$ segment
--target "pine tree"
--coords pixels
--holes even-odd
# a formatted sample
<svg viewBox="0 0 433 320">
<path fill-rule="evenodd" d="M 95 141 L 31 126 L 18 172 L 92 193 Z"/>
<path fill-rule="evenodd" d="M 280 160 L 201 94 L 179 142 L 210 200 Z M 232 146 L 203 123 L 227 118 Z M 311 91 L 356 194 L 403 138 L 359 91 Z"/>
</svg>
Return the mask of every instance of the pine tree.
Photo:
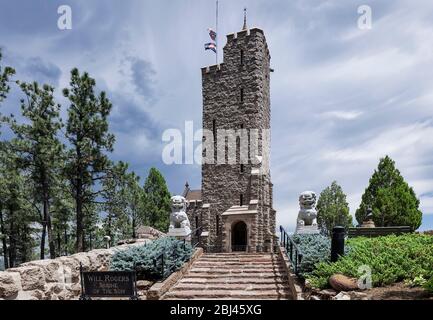
<svg viewBox="0 0 433 320">
<path fill-rule="evenodd" d="M 381 227 L 394 226 L 410 226 L 415 230 L 420 227 L 422 220 L 422 213 L 419 209 L 419 201 L 413 189 L 404 180 L 399 171 L 395 166 L 395 162 L 387 155 L 385 158 L 381 159 L 377 169 L 371 177 L 369 184 L 362 197 L 362 201 L 359 208 L 356 213 L 356 217 L 359 223 L 364 222 L 369 206 L 373 211 L 373 219 L 376 225 Z"/>
<path fill-rule="evenodd" d="M 333 228 L 336 226 L 342 226 L 346 228 L 350 227 L 352 224 L 352 217 L 349 212 L 349 206 L 346 200 L 346 196 L 343 191 L 341 185 L 340 187 L 335 180 L 331 185 L 322 191 L 319 198 L 317 206 L 318 214 L 318 224 L 322 232 L 323 233 L 328 236 L 331 236 Z"/>
<path fill-rule="evenodd" d="M 57 137 L 58 132 L 62 126 L 59 116 L 60 105 L 56 104 L 53 96 L 54 88 L 47 85 L 41 87 L 35 82 L 31 84 L 21 83 L 20 86 L 26 98 L 21 100 L 21 108 L 23 117 L 27 120 L 23 123 L 18 123 L 15 119 L 11 120 L 11 128 L 17 137 L 12 140 L 13 147 L 19 156 L 23 170 L 29 173 L 31 183 L 33 192 L 29 201 L 34 203 L 36 208 L 41 203 L 40 221 L 42 228 L 42 232 L 40 246 L 40 259 L 45 259 L 45 241 L 48 234 L 49 251 L 51 260 L 56 257 L 55 242 L 52 227 L 52 219 L 50 209 L 51 203 L 55 195 L 53 191 L 60 171 L 60 163 L 63 151 L 63 146 Z"/>
<path fill-rule="evenodd" d="M 126 176 L 127 183 L 127 187 L 125 191 L 125 197 L 127 200 L 127 213 L 131 226 L 132 234 L 132 238 L 136 239 L 136 229 L 139 224 L 143 224 L 145 220 L 145 216 L 144 192 L 140 185 L 140 178 L 133 171 Z"/>
<path fill-rule="evenodd" d="M 168 231 L 170 208 L 170 201 L 171 197 L 165 180 L 161 173 L 155 168 L 151 168 L 151 169 L 144 185 L 144 202 L 145 222 L 150 226 L 164 232 Z"/>
<path fill-rule="evenodd" d="M 108 117 L 111 110 L 112 106 L 109 100 L 106 96 L 105 92 L 100 92 L 97 96 L 95 93 L 95 80 L 90 77 L 86 72 L 82 76 L 77 69 L 73 69 L 71 73 L 70 89 L 63 89 L 64 96 L 69 99 L 70 105 L 68 112 L 68 119 L 66 129 L 66 136 L 72 148 L 68 152 L 68 158 L 66 168 L 66 174 L 70 183 L 75 204 L 76 216 L 76 248 L 78 252 L 82 252 L 85 247 L 85 228 L 84 224 L 85 206 L 89 207 L 100 192 L 94 190 L 94 186 L 97 181 L 102 181 L 105 177 L 105 173 L 110 163 L 107 156 L 106 152 L 112 152 L 115 137 L 108 132 Z"/>
<path fill-rule="evenodd" d="M 33 225 L 37 218 L 35 209 L 27 200 L 29 197 L 29 191 L 27 183 L 28 177 L 23 174 L 20 169 L 20 160 L 12 150 L 9 143 L 5 142 L 0 144 L 0 216 L 3 252 L 6 268 L 15 266 L 33 259 L 33 249 L 35 245 L 35 241 L 33 236 L 35 232 Z"/>
<path fill-rule="evenodd" d="M 2 53 L 0 48 L 0 103 L 6 98 L 6 94 L 8 93 L 10 89 L 9 82 L 11 77 L 15 74 L 15 70 L 13 68 L 9 67 L 2 67 L 1 63 L 2 57 Z"/>
<path fill-rule="evenodd" d="M 127 222 L 125 216 L 126 215 L 127 201 L 125 196 L 126 180 L 128 165 L 120 161 L 119 163 L 112 165 L 106 178 L 103 182 L 103 194 L 104 202 L 102 207 L 106 214 L 104 221 L 104 227 L 105 235 L 110 237 L 110 246 L 117 242 L 122 237 L 122 233 L 121 229 L 127 227 L 123 224 Z"/>
</svg>

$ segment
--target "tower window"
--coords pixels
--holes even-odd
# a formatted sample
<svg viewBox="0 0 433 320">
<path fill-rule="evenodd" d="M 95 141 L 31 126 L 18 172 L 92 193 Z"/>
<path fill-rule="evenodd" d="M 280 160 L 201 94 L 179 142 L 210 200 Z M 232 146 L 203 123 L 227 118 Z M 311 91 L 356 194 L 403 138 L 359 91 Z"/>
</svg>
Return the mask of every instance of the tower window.
<svg viewBox="0 0 433 320">
<path fill-rule="evenodd" d="M 212 123 L 213 129 L 212 128 L 213 132 L 214 139 L 215 141 L 217 133 L 216 130 L 216 120 L 213 120 L 213 125 Z"/>
<path fill-rule="evenodd" d="M 240 57 L 240 64 L 243 65 L 244 65 L 244 52 L 245 51 L 241 50 Z"/>
<path fill-rule="evenodd" d="M 241 164 L 240 167 L 240 173 L 244 173 L 245 171 L 244 164 Z"/>
<path fill-rule="evenodd" d="M 240 206 L 243 206 L 244 204 L 244 196 L 242 193 L 240 196 Z"/>
<path fill-rule="evenodd" d="M 220 228 L 219 224 L 220 226 L 219 219 L 219 215 L 217 215 L 216 218 L 216 234 L 219 235 L 220 233 Z"/>
<path fill-rule="evenodd" d="M 244 90 L 242 87 L 240 90 L 240 101 L 243 102 L 244 102 Z"/>
</svg>

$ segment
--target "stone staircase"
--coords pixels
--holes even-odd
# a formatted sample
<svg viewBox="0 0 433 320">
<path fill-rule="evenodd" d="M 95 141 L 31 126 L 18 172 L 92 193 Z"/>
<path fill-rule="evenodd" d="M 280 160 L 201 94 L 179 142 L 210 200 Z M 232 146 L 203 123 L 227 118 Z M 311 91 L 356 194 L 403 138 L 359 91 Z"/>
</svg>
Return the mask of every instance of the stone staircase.
<svg viewBox="0 0 433 320">
<path fill-rule="evenodd" d="M 283 263 L 276 254 L 264 253 L 251 254 L 247 253 L 222 253 L 218 254 L 205 254 L 193 263 L 188 273 L 161 298 L 164 300 L 230 300 L 234 299 L 239 300 L 291 300 L 291 295 L 288 283 L 288 275 L 283 267 Z"/>
</svg>

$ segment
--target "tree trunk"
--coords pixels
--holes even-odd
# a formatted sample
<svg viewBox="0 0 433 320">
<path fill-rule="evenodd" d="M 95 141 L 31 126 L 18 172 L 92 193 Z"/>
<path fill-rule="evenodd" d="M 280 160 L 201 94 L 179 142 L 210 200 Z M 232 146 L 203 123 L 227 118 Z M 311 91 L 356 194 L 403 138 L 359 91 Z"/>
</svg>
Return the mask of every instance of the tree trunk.
<svg viewBox="0 0 433 320">
<path fill-rule="evenodd" d="M 62 253 L 61 248 L 61 237 L 59 232 L 57 232 L 57 238 L 58 254 L 60 257 Z"/>
<path fill-rule="evenodd" d="M 13 218 L 11 219 L 10 220 L 10 225 L 9 244 L 10 244 L 9 249 L 9 267 L 11 268 L 15 267 L 16 251 L 16 233 L 15 227 L 13 222 Z M 12 213 L 10 216 L 12 217 Z"/>
<path fill-rule="evenodd" d="M 76 194 L 76 227 L 76 248 L 77 252 L 83 252 L 84 248 L 84 243 L 83 222 L 83 218 L 82 213 L 83 215 L 82 196 L 82 184 L 81 179 L 77 179 Z"/>
<path fill-rule="evenodd" d="M 136 236 L 136 220 L 135 215 L 133 215 L 132 220 L 132 238 L 134 239 L 138 238 Z"/>
<path fill-rule="evenodd" d="M 46 223 L 45 216 L 43 216 L 42 220 L 42 231 L 40 247 L 40 260 L 44 260 L 45 258 L 45 248 L 46 230 Z"/>
<path fill-rule="evenodd" d="M 64 231 L 64 238 L 65 250 L 66 251 L 64 252 L 66 257 L 68 254 L 68 239 L 67 230 L 67 226 L 65 226 Z"/>
<path fill-rule="evenodd" d="M 48 196 L 47 198 L 44 202 L 44 216 L 46 217 L 47 225 L 48 240 L 50 253 L 50 258 L 55 260 L 56 256 L 55 243 L 52 231 L 52 227 L 51 218 L 49 210 L 49 205 Z"/>
<path fill-rule="evenodd" d="M 9 267 L 9 262 L 8 255 L 7 244 L 5 228 L 3 218 L 3 211 L 1 207 L 0 209 L 0 232 L 2 235 L 2 246 L 3 250 L 4 262 L 5 269 L 8 269 Z"/>
</svg>

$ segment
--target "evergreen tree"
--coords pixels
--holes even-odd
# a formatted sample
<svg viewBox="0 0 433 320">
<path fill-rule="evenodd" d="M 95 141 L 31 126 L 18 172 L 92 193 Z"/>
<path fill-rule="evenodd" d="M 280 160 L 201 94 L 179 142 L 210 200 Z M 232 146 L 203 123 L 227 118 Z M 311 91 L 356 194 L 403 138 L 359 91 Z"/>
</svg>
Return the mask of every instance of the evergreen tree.
<svg viewBox="0 0 433 320">
<path fill-rule="evenodd" d="M 151 169 L 144 185 L 144 205 L 145 223 L 163 232 L 168 231 L 169 221 L 169 216 L 171 208 L 170 201 L 172 200 L 165 180 L 161 173 L 155 168 L 151 168 Z"/>
<path fill-rule="evenodd" d="M 126 214 L 127 200 L 125 196 L 126 180 L 128 165 L 122 162 L 119 162 L 111 167 L 109 174 L 103 182 L 103 197 L 104 199 L 103 208 L 106 214 L 104 221 L 104 227 L 105 235 L 110 237 L 110 247 L 122 237 L 122 229 L 126 228 L 128 227 L 124 224 L 128 222 L 125 216 Z"/>
<path fill-rule="evenodd" d="M 346 228 L 350 227 L 352 224 L 352 217 L 349 211 L 349 206 L 346 200 L 346 196 L 343 191 L 341 186 L 335 181 L 332 184 L 321 192 L 317 205 L 318 215 L 318 224 L 321 230 L 325 235 L 330 236 L 332 235 L 332 231 L 335 226 L 342 226 Z"/>
<path fill-rule="evenodd" d="M 57 137 L 58 132 L 62 126 L 59 116 L 60 105 L 56 104 L 53 96 L 54 88 L 47 85 L 41 87 L 35 82 L 31 84 L 21 83 L 20 86 L 25 95 L 25 99 L 21 99 L 21 108 L 23 117 L 27 120 L 23 124 L 19 124 L 16 120 L 11 120 L 11 128 L 17 137 L 12 140 L 13 147 L 20 157 L 22 168 L 29 174 L 33 192 L 29 201 L 34 202 L 36 207 L 40 204 L 41 209 L 40 216 L 40 222 L 42 226 L 42 232 L 40 246 L 40 259 L 45 259 L 45 241 L 48 234 L 48 239 L 50 258 L 56 258 L 55 241 L 52 228 L 52 219 L 50 209 L 51 203 L 55 195 L 53 191 L 57 178 L 60 173 L 60 163 L 63 151 L 63 146 L 60 142 Z"/>
<path fill-rule="evenodd" d="M 143 190 L 139 184 L 140 178 L 133 172 L 128 172 L 128 164 L 119 161 L 110 171 L 110 175 L 103 181 L 103 192 L 104 203 L 103 208 L 106 214 L 104 221 L 104 226 L 105 234 L 111 238 L 111 245 L 122 239 L 136 238 L 135 230 L 138 223 L 142 223 L 144 219 L 143 214 L 144 207 L 143 200 Z"/>
<path fill-rule="evenodd" d="M 125 191 L 125 197 L 127 200 L 127 215 L 131 225 L 132 234 L 132 238 L 136 239 L 136 229 L 139 224 L 144 224 L 145 220 L 145 216 L 144 192 L 140 185 L 140 178 L 133 171 L 126 176 L 127 183 L 127 187 Z"/>
<path fill-rule="evenodd" d="M 94 89 L 96 82 L 85 72 L 82 76 L 77 69 L 73 69 L 71 73 L 70 89 L 63 89 L 64 96 L 68 98 L 70 102 L 70 106 L 68 110 L 68 119 L 66 129 L 66 136 L 72 148 L 68 152 L 68 158 L 66 168 L 66 174 L 70 183 L 75 204 L 76 216 L 76 248 L 78 252 L 84 251 L 85 245 L 85 229 L 84 222 L 85 206 L 89 207 L 100 192 L 94 190 L 94 186 L 97 181 L 102 181 L 105 177 L 105 173 L 110 163 L 106 154 L 108 152 L 112 152 L 114 141 L 114 136 L 109 133 L 107 119 L 111 110 L 112 106 L 104 91 L 96 95 Z"/>
<path fill-rule="evenodd" d="M 2 53 L 0 48 L 0 103 L 6 98 L 6 94 L 8 93 L 10 89 L 9 82 L 11 77 L 15 74 L 15 70 L 13 68 L 9 67 L 2 67 L 1 63 L 2 57 Z"/>
<path fill-rule="evenodd" d="M 27 182 L 28 178 L 20 171 L 20 160 L 11 149 L 9 143 L 1 143 L 0 148 L 0 217 L 3 251 L 6 268 L 15 266 L 33 259 L 33 249 L 35 245 L 34 234 L 35 232 L 34 223 L 37 219 L 35 209 L 27 200 L 29 197 L 29 190 L 27 187 Z"/>
<path fill-rule="evenodd" d="M 356 217 L 359 223 L 363 222 L 366 216 L 368 207 L 371 207 L 373 211 L 373 219 L 376 225 L 381 227 L 394 226 L 410 226 L 415 230 L 420 227 L 422 220 L 422 213 L 419 209 L 419 201 L 414 191 L 404 180 L 399 171 L 395 166 L 395 162 L 387 155 L 385 158 L 381 159 L 377 169 L 371 177 L 369 184 L 362 197 L 362 201 L 359 208 L 356 213 Z"/>
</svg>

